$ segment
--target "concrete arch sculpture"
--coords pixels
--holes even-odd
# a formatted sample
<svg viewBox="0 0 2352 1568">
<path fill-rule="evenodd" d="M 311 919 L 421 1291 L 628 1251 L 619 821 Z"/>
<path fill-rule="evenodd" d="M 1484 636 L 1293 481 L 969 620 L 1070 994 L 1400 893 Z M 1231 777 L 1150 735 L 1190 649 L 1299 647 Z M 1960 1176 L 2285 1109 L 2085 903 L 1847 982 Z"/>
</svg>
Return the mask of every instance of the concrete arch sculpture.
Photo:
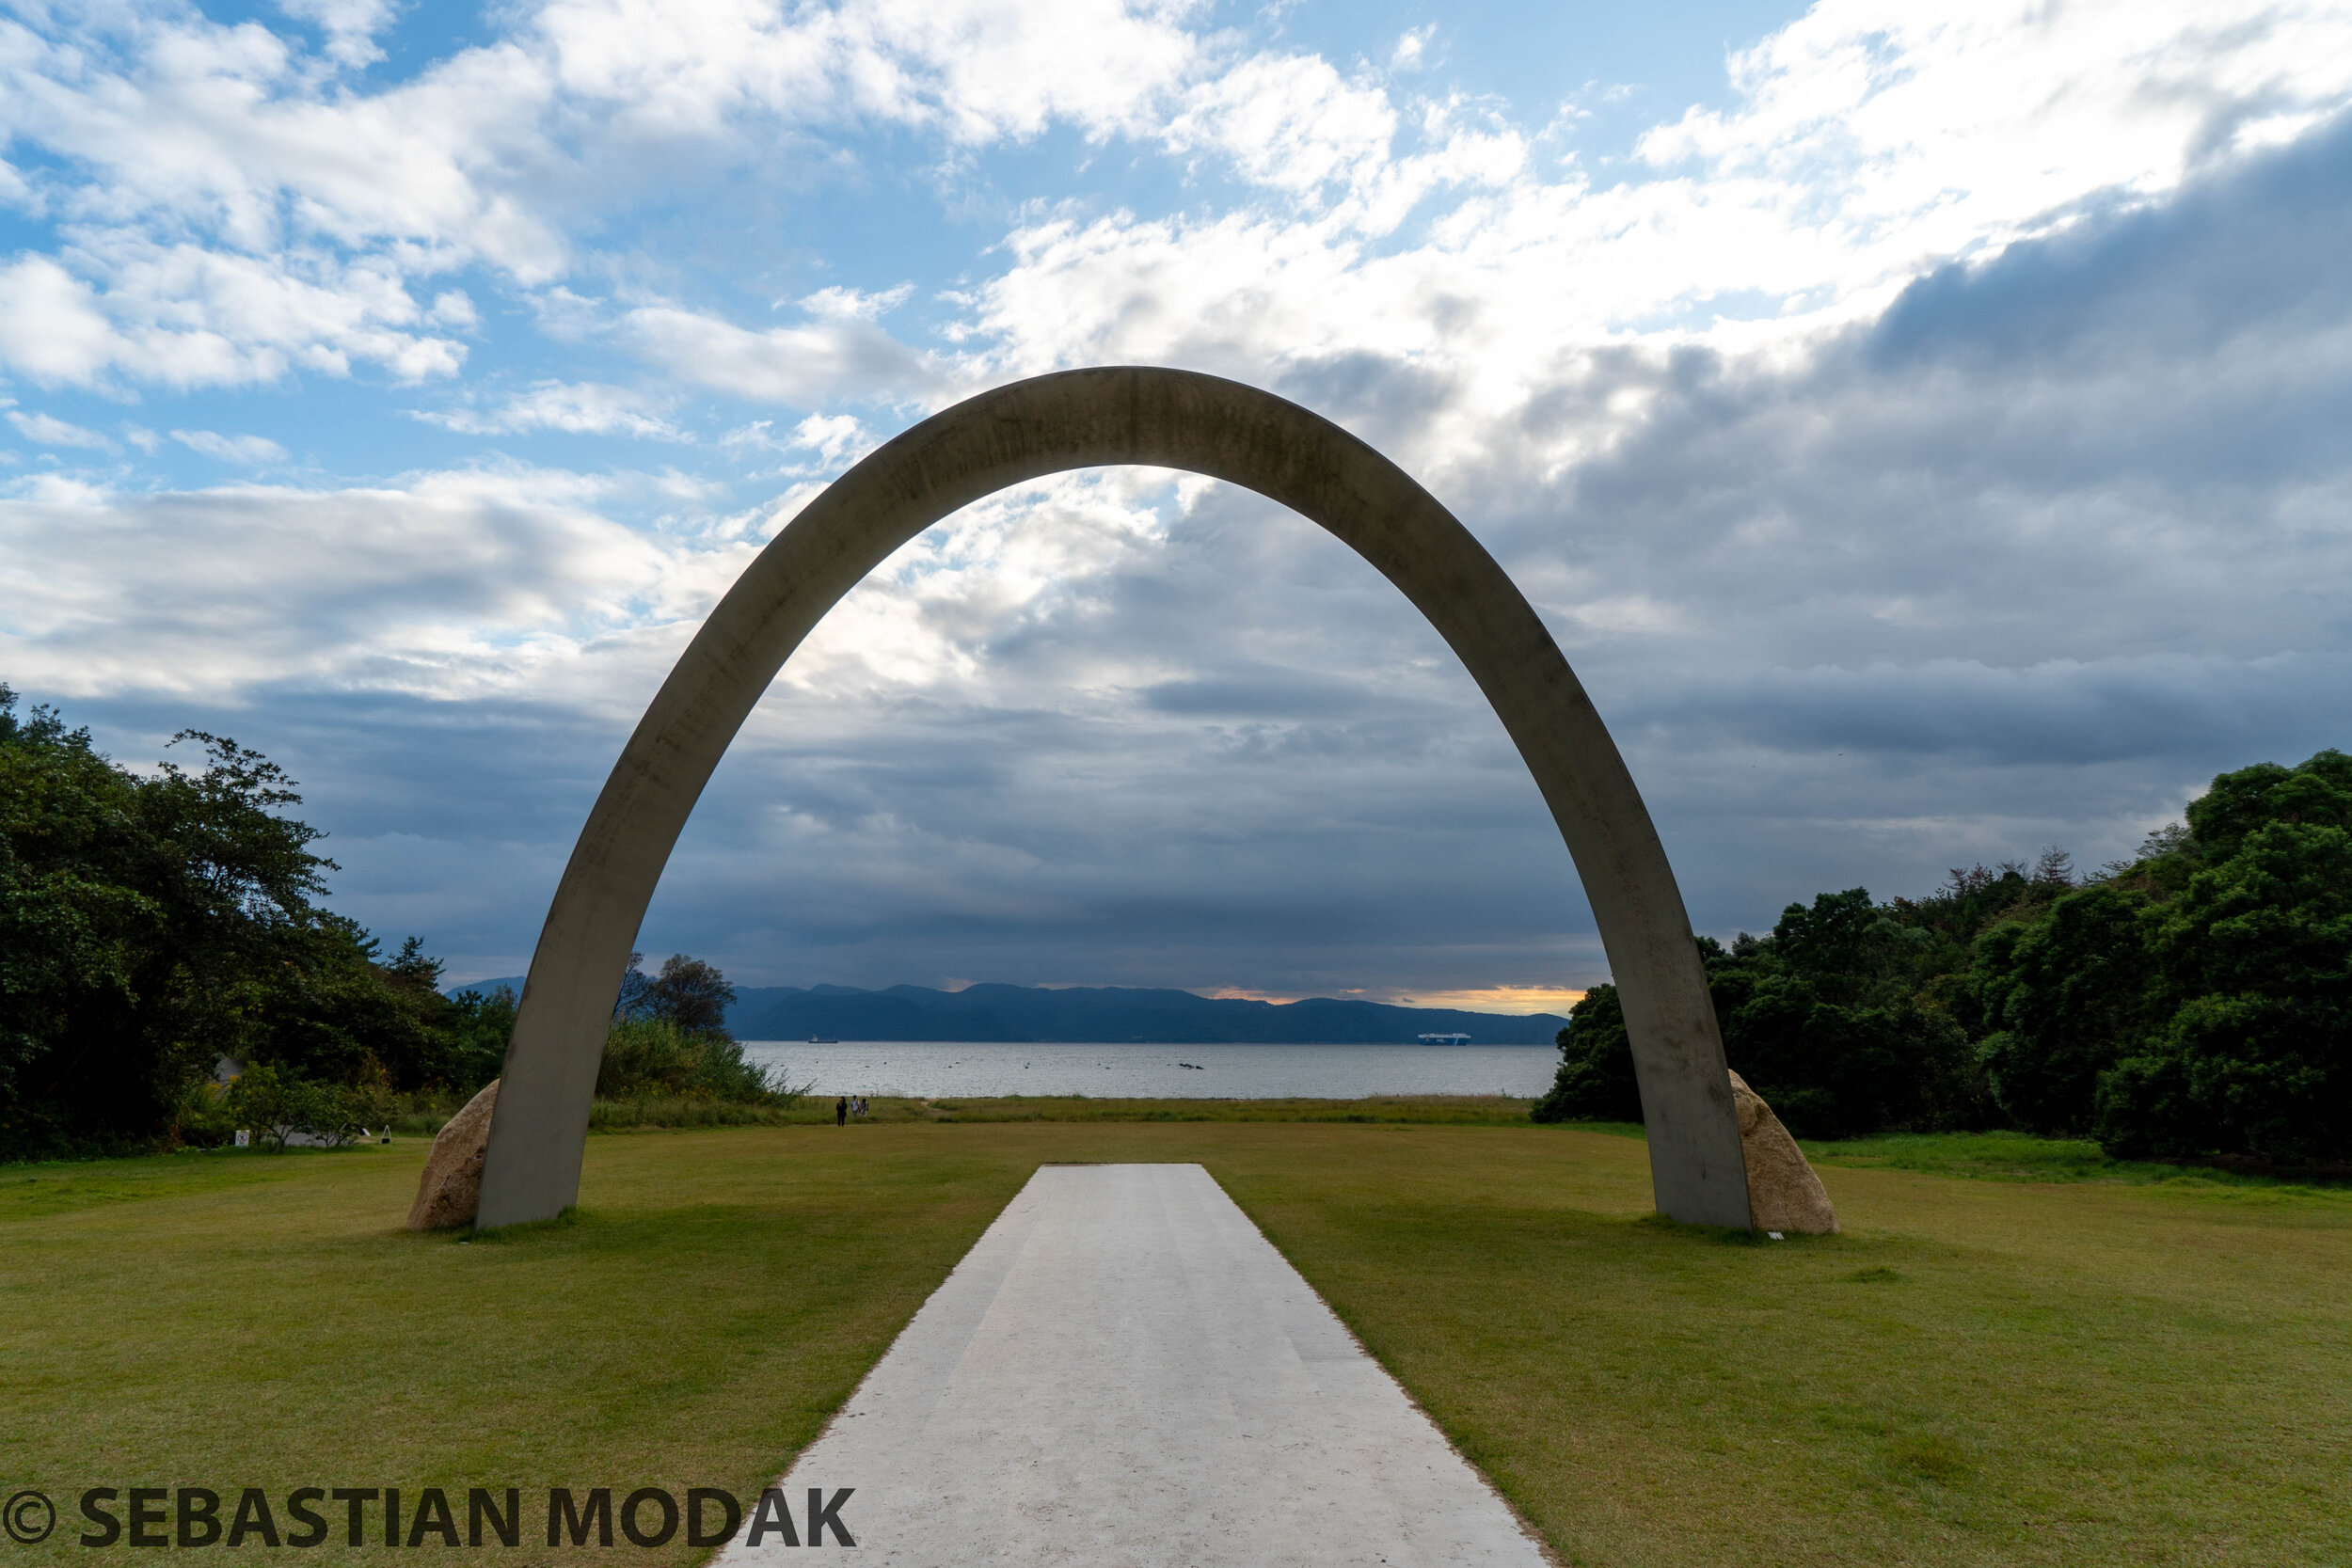
<svg viewBox="0 0 2352 1568">
<path fill-rule="evenodd" d="M 1549 806 L 1587 892 L 1622 998 L 1644 1103 L 1657 1208 L 1679 1221 L 1744 1227 L 1751 1221 L 1742 1150 L 1716 1018 L 1679 892 L 1645 805 L 1602 721 L 1541 621 L 1501 567 L 1444 507 L 1374 448 L 1311 412 L 1257 388 L 1202 374 L 1156 368 L 1105 367 L 1042 375 L 977 396 L 916 425 L 859 462 L 779 532 L 714 610 L 653 700 L 597 799 L 559 884 L 531 965 L 485 1149 L 477 1224 L 485 1227 L 551 1218 L 575 1202 L 596 1071 L 613 999 L 643 916 L 675 841 L 709 776 L 757 700 L 817 622 L 876 565 L 933 522 L 1007 485 L 1087 466 L 1143 465 L 1189 470 L 1245 486 L 1305 515 L 1353 547 L 1404 593 L 1457 653 L 1504 724 Z"/>
</svg>

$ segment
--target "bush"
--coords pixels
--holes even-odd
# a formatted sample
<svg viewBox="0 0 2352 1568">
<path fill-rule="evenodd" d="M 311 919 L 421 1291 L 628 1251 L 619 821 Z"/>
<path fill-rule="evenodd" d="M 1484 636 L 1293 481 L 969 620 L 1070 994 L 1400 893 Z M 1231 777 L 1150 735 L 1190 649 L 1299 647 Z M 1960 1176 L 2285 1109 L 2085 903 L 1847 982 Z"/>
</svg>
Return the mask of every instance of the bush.
<svg viewBox="0 0 2352 1568">
<path fill-rule="evenodd" d="M 1991 1105 L 1965 1034 L 1950 1018 L 1894 988 L 1881 988 L 1882 1006 L 1860 1005 L 1872 991 L 1858 982 L 1853 970 L 1876 963 L 1854 942 L 1778 944 L 1747 938 L 1737 953 L 1703 942 L 1728 1061 L 1800 1137 L 1835 1138 L 1892 1130 L 1977 1129 L 1991 1120 Z M 1549 1091 L 1530 1111 L 1534 1120 L 1549 1122 L 1571 1119 L 1642 1120 L 1644 1115 L 1620 998 L 1613 985 L 1595 986 L 1574 1008 L 1558 1039 L 1562 1060 Z M 1822 895 L 1850 911 L 1868 895 Z M 1793 905 L 1786 924 L 1802 924 L 1811 912 Z M 1867 929 L 1846 920 L 1849 939 Z"/>
<path fill-rule="evenodd" d="M 1727 1059 L 1798 1137 L 1840 1138 L 1876 1132 L 1949 1130 L 1980 1122 L 1970 1044 L 1953 1021 L 1905 997 L 1881 1006 L 1853 1006 L 1824 1001 L 1805 975 L 1787 974 L 1764 977 L 1743 1003 L 1722 1017 Z"/>
<path fill-rule="evenodd" d="M 295 1134 L 340 1147 L 363 1135 L 368 1128 L 388 1125 L 391 1112 L 390 1097 L 380 1085 L 348 1085 L 318 1083 L 289 1074 L 267 1063 L 248 1067 L 228 1087 L 224 1105 L 233 1124 L 251 1128 L 259 1140 L 281 1153 Z"/>
<path fill-rule="evenodd" d="M 803 1093 L 789 1088 L 780 1078 L 745 1060 L 741 1044 L 722 1033 L 688 1031 L 666 1018 L 635 1018 L 614 1023 L 610 1030 L 596 1083 L 596 1096 L 602 1100 L 683 1098 L 753 1104 L 789 1105 Z"/>
<path fill-rule="evenodd" d="M 207 1077 L 191 1081 L 185 1087 L 173 1119 L 172 1142 L 184 1147 L 215 1148 L 231 1142 L 240 1120 L 229 1101 L 229 1086 Z"/>
</svg>

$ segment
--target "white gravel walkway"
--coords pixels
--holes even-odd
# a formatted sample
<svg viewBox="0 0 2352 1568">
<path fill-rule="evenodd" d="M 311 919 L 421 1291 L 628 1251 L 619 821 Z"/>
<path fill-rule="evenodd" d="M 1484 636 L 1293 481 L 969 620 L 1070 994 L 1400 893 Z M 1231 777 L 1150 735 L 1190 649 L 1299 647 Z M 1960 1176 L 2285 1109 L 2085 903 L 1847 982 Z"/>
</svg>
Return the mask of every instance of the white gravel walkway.
<svg viewBox="0 0 2352 1568">
<path fill-rule="evenodd" d="M 808 1489 L 855 1489 L 838 1512 L 864 1561 L 901 1568 L 1080 1564 L 1113 1568 L 1371 1564 L 1543 1564 L 1545 1558 L 1504 1506 L 1199 1164 L 1042 1166 L 903 1332 L 840 1414 L 780 1484 L 804 1540 Z M 719 1559 L 730 1566 L 799 1560 L 808 1551 L 771 1532 L 754 1547 L 745 1532 Z"/>
</svg>

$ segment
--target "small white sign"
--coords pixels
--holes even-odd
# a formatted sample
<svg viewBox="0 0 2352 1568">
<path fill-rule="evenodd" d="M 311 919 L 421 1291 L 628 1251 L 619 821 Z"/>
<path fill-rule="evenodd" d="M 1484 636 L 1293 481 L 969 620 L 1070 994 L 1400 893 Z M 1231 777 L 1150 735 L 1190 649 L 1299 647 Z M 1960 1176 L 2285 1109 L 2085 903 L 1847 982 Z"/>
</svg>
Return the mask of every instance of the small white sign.
<svg viewBox="0 0 2352 1568">
<path fill-rule="evenodd" d="M 250 1129 L 238 1129 L 234 1136 L 234 1147 L 242 1148 L 250 1147 Z"/>
</svg>

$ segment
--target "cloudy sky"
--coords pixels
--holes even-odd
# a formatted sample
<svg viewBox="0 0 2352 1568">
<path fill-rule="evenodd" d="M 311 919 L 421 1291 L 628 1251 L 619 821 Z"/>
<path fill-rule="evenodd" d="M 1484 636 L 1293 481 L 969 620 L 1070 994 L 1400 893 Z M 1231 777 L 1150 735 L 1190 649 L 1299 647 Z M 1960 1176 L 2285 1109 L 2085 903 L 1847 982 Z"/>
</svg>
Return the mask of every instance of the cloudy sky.
<svg viewBox="0 0 2352 1568">
<path fill-rule="evenodd" d="M 224 731 L 288 765 L 340 864 L 333 902 L 390 939 L 416 932 L 463 978 L 519 972 L 573 835 L 633 721 L 707 609 L 769 536 L 873 443 L 980 388 L 1103 361 L 1184 365 L 1263 385 L 1341 420 L 1414 471 L 1499 556 L 1550 624 L 1629 754 L 1703 931 L 1757 929 L 1818 889 L 1925 892 L 1950 867 L 2065 846 L 2086 865 L 2125 853 L 2217 770 L 2352 741 L 2352 4 L 2281 0 L 1825 0 L 1820 4 L 1132 4 L 1109 0 L 286 1 L 254 6 L 8 0 L 0 42 L 0 677 L 142 766 L 184 724 Z M 746 983 L 1117 983 L 1538 1006 L 1607 973 L 1573 870 L 1508 742 L 1449 653 L 1389 586 L 1318 530 L 1247 494 L 1162 472 L 1113 469 L 1010 491 L 930 531 L 854 593 L 781 677 L 714 780 L 648 917 L 643 946 L 710 955 Z"/>
</svg>

